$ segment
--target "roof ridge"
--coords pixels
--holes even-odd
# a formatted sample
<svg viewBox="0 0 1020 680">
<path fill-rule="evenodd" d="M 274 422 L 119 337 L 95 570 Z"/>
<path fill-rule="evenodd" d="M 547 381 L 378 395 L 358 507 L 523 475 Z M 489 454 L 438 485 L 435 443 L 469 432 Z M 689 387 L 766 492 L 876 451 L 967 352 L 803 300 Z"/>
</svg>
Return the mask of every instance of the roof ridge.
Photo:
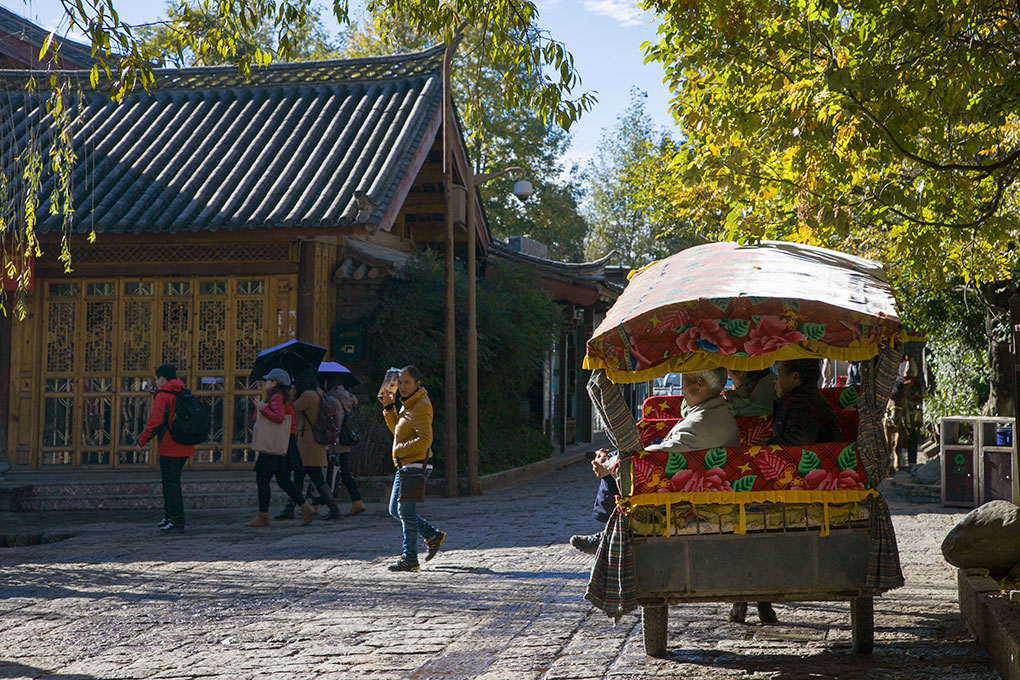
<svg viewBox="0 0 1020 680">
<path fill-rule="evenodd" d="M 35 23 L 31 20 L 5 7 L 0 6 L 0 29 L 7 31 L 14 36 L 30 42 L 34 47 L 41 47 L 43 43 L 50 33 L 48 29 Z M 54 38 L 60 49 L 66 50 L 72 59 L 76 57 L 90 62 L 94 60 L 91 55 L 91 46 L 55 33 Z"/>
<path fill-rule="evenodd" d="M 519 251 L 500 241 L 494 240 L 491 247 L 503 254 L 511 255 L 536 264 L 552 265 L 559 268 L 580 270 L 587 269 L 596 269 L 600 267 L 605 267 L 610 259 L 616 254 L 616 251 L 611 251 L 602 257 L 592 261 L 586 262 L 567 262 L 540 257 Z"/>
<path fill-rule="evenodd" d="M 157 89 L 195 89 L 207 87 L 248 87 L 339 82 L 371 82 L 418 77 L 435 73 L 441 70 L 445 45 L 439 44 L 425 50 L 412 53 L 343 59 L 276 63 L 253 69 L 248 80 L 239 71 L 236 65 L 210 66 L 157 69 L 153 71 Z M 55 70 L 49 71 L 0 69 L 0 89 L 22 89 L 28 79 L 42 74 L 62 76 L 72 80 L 89 80 L 90 70 Z M 111 85 L 101 70 L 98 90 L 107 89 Z"/>
</svg>

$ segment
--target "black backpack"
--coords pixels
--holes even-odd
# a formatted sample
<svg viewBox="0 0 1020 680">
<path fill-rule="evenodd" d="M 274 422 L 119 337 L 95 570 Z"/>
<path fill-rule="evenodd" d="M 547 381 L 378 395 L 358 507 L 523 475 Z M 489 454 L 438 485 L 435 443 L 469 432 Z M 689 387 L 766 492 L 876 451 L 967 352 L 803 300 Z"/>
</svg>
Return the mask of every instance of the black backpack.
<svg viewBox="0 0 1020 680">
<path fill-rule="evenodd" d="M 320 408 L 317 420 L 311 426 L 313 437 L 316 442 L 321 445 L 333 445 L 339 433 L 344 411 L 339 399 L 335 396 L 318 392 L 320 399 Z"/>
<path fill-rule="evenodd" d="M 360 438 L 356 416 L 356 411 L 352 409 L 350 412 L 346 413 L 341 426 L 338 437 L 338 444 L 341 446 L 354 446 L 360 442 Z"/>
<path fill-rule="evenodd" d="M 189 390 L 185 389 L 181 392 L 163 391 L 176 396 L 173 420 L 168 429 L 170 435 L 175 442 L 182 445 L 196 445 L 206 442 L 209 438 L 211 430 L 211 416 L 210 409 L 201 403 Z M 168 415 L 164 412 L 164 428 Z"/>
</svg>

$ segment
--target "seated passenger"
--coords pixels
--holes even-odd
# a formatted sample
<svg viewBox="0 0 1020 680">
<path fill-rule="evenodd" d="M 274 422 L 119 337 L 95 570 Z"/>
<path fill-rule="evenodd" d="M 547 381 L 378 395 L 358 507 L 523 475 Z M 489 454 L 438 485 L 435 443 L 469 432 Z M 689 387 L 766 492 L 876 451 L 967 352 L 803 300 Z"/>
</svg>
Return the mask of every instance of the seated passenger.
<svg viewBox="0 0 1020 680">
<path fill-rule="evenodd" d="M 838 441 L 841 437 L 841 429 L 834 411 L 818 390 L 818 384 L 821 377 L 821 365 L 818 359 L 799 359 L 779 362 L 775 386 L 779 397 L 773 405 L 773 434 L 768 443 L 776 445 L 805 445 L 821 442 Z M 778 618 L 769 602 L 757 602 L 759 620 L 763 623 L 776 623 Z M 731 622 L 744 623 L 747 611 L 747 602 L 735 602 L 728 617 Z"/>
<path fill-rule="evenodd" d="M 683 419 L 677 423 L 660 443 L 646 447 L 650 451 L 679 452 L 702 450 L 716 447 L 739 446 L 740 436 L 739 429 L 726 401 L 720 394 L 727 377 L 726 369 L 720 367 L 702 372 L 683 374 L 683 393 L 688 410 Z"/>
<path fill-rule="evenodd" d="M 818 359 L 798 359 L 778 362 L 776 385 L 779 396 L 774 405 L 772 429 L 774 433 L 768 443 L 776 445 L 806 445 L 815 443 L 841 441 L 842 431 L 837 415 L 817 387 L 821 376 L 820 363 Z"/>
<path fill-rule="evenodd" d="M 775 380 L 776 376 L 769 368 L 757 371 L 745 371 L 729 370 L 728 373 L 733 385 L 732 389 L 725 391 L 722 396 L 727 401 L 731 414 L 735 416 L 759 416 L 766 415 L 771 416 L 773 412 L 773 404 L 777 397 Z"/>
<path fill-rule="evenodd" d="M 672 452 L 697 451 L 716 447 L 739 446 L 740 433 L 736 423 L 720 393 L 726 381 L 726 370 L 720 367 L 702 372 L 683 374 L 683 394 L 690 408 L 685 418 L 674 426 L 660 444 L 649 446 L 647 450 Z M 595 473 L 601 479 L 592 516 L 603 525 L 609 519 L 615 506 L 615 497 L 619 492 L 616 481 L 611 473 L 617 462 L 614 452 L 602 449 L 598 451 L 592 465 Z M 594 555 L 601 540 L 602 532 L 590 535 L 573 535 L 569 543 L 580 551 Z"/>
</svg>

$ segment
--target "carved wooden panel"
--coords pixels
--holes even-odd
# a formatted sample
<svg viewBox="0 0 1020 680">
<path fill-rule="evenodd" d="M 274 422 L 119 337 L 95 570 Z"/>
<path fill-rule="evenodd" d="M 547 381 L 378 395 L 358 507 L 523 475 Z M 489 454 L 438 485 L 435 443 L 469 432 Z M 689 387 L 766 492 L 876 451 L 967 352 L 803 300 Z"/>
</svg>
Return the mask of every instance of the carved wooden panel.
<svg viewBox="0 0 1020 680">
<path fill-rule="evenodd" d="M 294 275 L 252 276 L 240 277 L 188 277 L 169 279 L 116 279 L 40 282 L 43 294 L 38 297 L 40 345 L 38 352 L 31 351 L 31 332 L 20 328 L 17 335 L 27 344 L 12 357 L 12 373 L 25 377 L 12 383 L 12 393 L 26 409 L 25 426 L 15 427 L 8 440 L 23 462 L 40 467 L 150 467 L 156 463 L 155 444 L 140 452 L 135 447 L 151 409 L 154 368 L 162 363 L 175 363 L 179 376 L 213 412 L 213 429 L 208 442 L 198 446 L 192 464 L 209 468 L 250 464 L 251 401 L 260 391 L 260 383 L 249 381 L 250 368 L 259 350 L 294 336 L 296 295 Z M 42 372 L 33 364 L 42 361 Z"/>
</svg>

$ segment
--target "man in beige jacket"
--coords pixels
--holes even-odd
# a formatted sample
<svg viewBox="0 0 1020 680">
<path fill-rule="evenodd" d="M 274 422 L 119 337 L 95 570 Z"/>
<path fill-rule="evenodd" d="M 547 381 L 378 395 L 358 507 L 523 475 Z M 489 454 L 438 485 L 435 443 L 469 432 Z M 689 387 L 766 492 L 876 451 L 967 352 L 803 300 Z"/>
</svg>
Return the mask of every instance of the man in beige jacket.
<svg viewBox="0 0 1020 680">
<path fill-rule="evenodd" d="M 726 369 L 722 367 L 694 373 L 683 374 L 683 393 L 689 410 L 685 418 L 675 425 L 660 444 L 649 446 L 647 450 L 674 451 L 680 452 L 739 445 L 739 431 L 734 418 L 730 413 L 726 402 L 720 395 L 727 376 Z M 593 465 L 594 473 L 601 478 L 593 512 L 593 519 L 603 524 L 608 521 L 615 507 L 615 496 L 619 494 L 617 481 L 613 475 L 618 463 L 616 452 L 603 448 L 597 452 Z M 600 532 L 592 535 L 576 535 L 571 537 L 570 544 L 580 551 L 594 555 L 602 536 Z"/>
</svg>

